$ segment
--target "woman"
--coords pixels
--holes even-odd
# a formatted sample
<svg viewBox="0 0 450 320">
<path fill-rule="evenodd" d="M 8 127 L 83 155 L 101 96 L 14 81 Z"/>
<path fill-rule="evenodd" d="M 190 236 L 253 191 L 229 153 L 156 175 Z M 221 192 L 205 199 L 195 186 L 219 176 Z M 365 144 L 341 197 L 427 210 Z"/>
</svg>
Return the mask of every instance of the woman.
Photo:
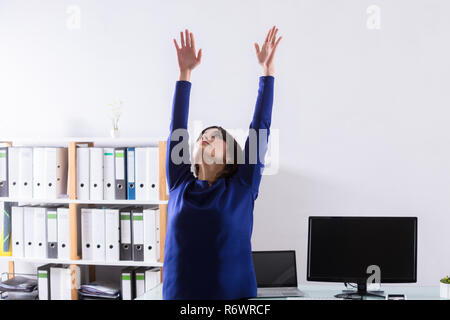
<svg viewBox="0 0 450 320">
<path fill-rule="evenodd" d="M 251 146 L 253 139 L 247 138 L 244 153 L 245 163 L 236 163 L 240 148 L 236 141 L 220 126 L 205 128 L 197 141 L 194 155 L 195 161 L 194 174 L 188 161 L 181 162 L 179 158 L 189 159 L 189 148 L 178 149 L 180 145 L 186 147 L 187 143 L 187 127 L 191 84 L 190 79 L 191 71 L 201 62 L 202 48 L 196 53 L 194 35 L 186 29 L 185 36 L 180 32 L 181 48 L 174 38 L 180 70 L 179 79 L 176 83 L 167 149 L 166 165 L 169 190 L 169 195 L 163 278 L 163 299 L 239 299 L 255 297 L 257 292 L 256 280 L 251 256 L 251 242 L 254 202 L 257 198 L 271 118 L 273 100 L 274 68 L 273 60 L 276 49 L 282 37 L 276 38 L 278 30 L 274 25 L 269 31 L 261 48 L 255 43 L 256 55 L 263 72 L 259 79 L 259 87 L 256 105 L 250 128 L 256 130 L 256 135 L 260 135 L 259 129 L 266 129 L 266 140 L 264 145 Z M 255 161 L 251 161 L 250 150 L 263 149 Z M 185 133 L 180 135 L 180 130 Z"/>
</svg>

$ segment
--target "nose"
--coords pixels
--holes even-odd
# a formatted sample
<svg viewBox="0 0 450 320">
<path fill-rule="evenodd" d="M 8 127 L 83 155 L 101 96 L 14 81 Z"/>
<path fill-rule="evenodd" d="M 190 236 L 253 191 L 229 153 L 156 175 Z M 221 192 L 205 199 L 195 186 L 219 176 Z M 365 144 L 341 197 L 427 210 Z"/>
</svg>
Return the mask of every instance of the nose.
<svg viewBox="0 0 450 320">
<path fill-rule="evenodd" d="M 212 138 L 210 139 L 209 140 L 205 134 L 203 137 L 202 135 L 202 143 L 204 141 L 208 143 L 209 144 L 213 139 L 214 141 L 214 137 L 210 137 Z"/>
</svg>

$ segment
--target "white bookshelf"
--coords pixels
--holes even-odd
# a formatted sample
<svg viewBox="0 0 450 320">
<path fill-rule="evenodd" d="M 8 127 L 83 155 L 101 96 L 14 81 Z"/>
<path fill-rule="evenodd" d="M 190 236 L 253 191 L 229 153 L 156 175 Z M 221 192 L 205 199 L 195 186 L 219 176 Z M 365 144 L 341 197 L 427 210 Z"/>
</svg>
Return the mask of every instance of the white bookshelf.
<svg viewBox="0 0 450 320">
<path fill-rule="evenodd" d="M 148 267 L 163 267 L 167 208 L 168 202 L 167 185 L 165 177 L 166 137 L 123 137 L 119 138 L 101 137 L 62 137 L 58 138 L 50 137 L 36 136 L 31 138 L 27 137 L 0 137 L 0 146 L 25 147 L 68 147 L 68 198 L 50 199 L 0 197 L 0 202 L 6 202 L 22 204 L 37 204 L 44 205 L 55 204 L 68 205 L 69 209 L 70 230 L 70 259 L 30 258 L 21 258 L 10 256 L 0 256 L 0 261 L 8 262 L 9 273 L 14 273 L 14 263 L 46 264 L 50 263 L 67 264 L 72 266 L 77 265 L 89 265 L 90 278 L 93 270 L 95 278 L 95 266 Z M 161 236 L 160 247 L 161 257 L 160 262 L 130 261 L 118 261 L 112 262 L 104 261 L 84 260 L 79 255 L 78 240 L 77 221 L 78 209 L 80 205 L 135 205 L 139 206 L 152 205 L 159 205 L 160 211 L 160 228 Z M 76 147 L 85 145 L 99 147 L 158 147 L 160 152 L 159 165 L 159 199 L 149 200 L 77 200 L 76 189 Z M 77 299 L 77 289 L 72 287 L 72 299 Z"/>
</svg>

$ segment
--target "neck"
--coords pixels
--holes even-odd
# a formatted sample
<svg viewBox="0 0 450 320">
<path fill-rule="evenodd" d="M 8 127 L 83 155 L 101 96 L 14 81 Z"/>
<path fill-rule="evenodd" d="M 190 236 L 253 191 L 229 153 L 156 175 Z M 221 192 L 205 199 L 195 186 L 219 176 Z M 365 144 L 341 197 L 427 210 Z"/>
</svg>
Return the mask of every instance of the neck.
<svg viewBox="0 0 450 320">
<path fill-rule="evenodd" d="M 200 164 L 199 168 L 198 177 L 199 180 L 205 180 L 209 182 L 209 185 L 212 185 L 217 179 L 217 174 L 221 168 L 218 168 L 217 165 L 210 165 Z"/>
</svg>

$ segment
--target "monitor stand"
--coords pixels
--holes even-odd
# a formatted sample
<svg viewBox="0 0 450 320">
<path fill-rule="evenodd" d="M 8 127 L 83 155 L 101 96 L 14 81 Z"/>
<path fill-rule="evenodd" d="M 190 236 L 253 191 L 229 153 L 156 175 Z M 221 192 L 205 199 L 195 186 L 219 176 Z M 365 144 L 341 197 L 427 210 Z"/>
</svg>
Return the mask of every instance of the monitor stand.
<svg viewBox="0 0 450 320">
<path fill-rule="evenodd" d="M 334 296 L 337 298 L 351 299 L 355 298 L 359 296 L 362 300 L 364 296 L 383 298 L 384 300 L 385 296 L 382 294 L 385 292 L 381 291 L 367 291 L 367 284 L 362 282 L 358 282 L 357 287 L 357 291 L 353 290 L 343 290 L 343 293 L 337 294 Z"/>
</svg>

